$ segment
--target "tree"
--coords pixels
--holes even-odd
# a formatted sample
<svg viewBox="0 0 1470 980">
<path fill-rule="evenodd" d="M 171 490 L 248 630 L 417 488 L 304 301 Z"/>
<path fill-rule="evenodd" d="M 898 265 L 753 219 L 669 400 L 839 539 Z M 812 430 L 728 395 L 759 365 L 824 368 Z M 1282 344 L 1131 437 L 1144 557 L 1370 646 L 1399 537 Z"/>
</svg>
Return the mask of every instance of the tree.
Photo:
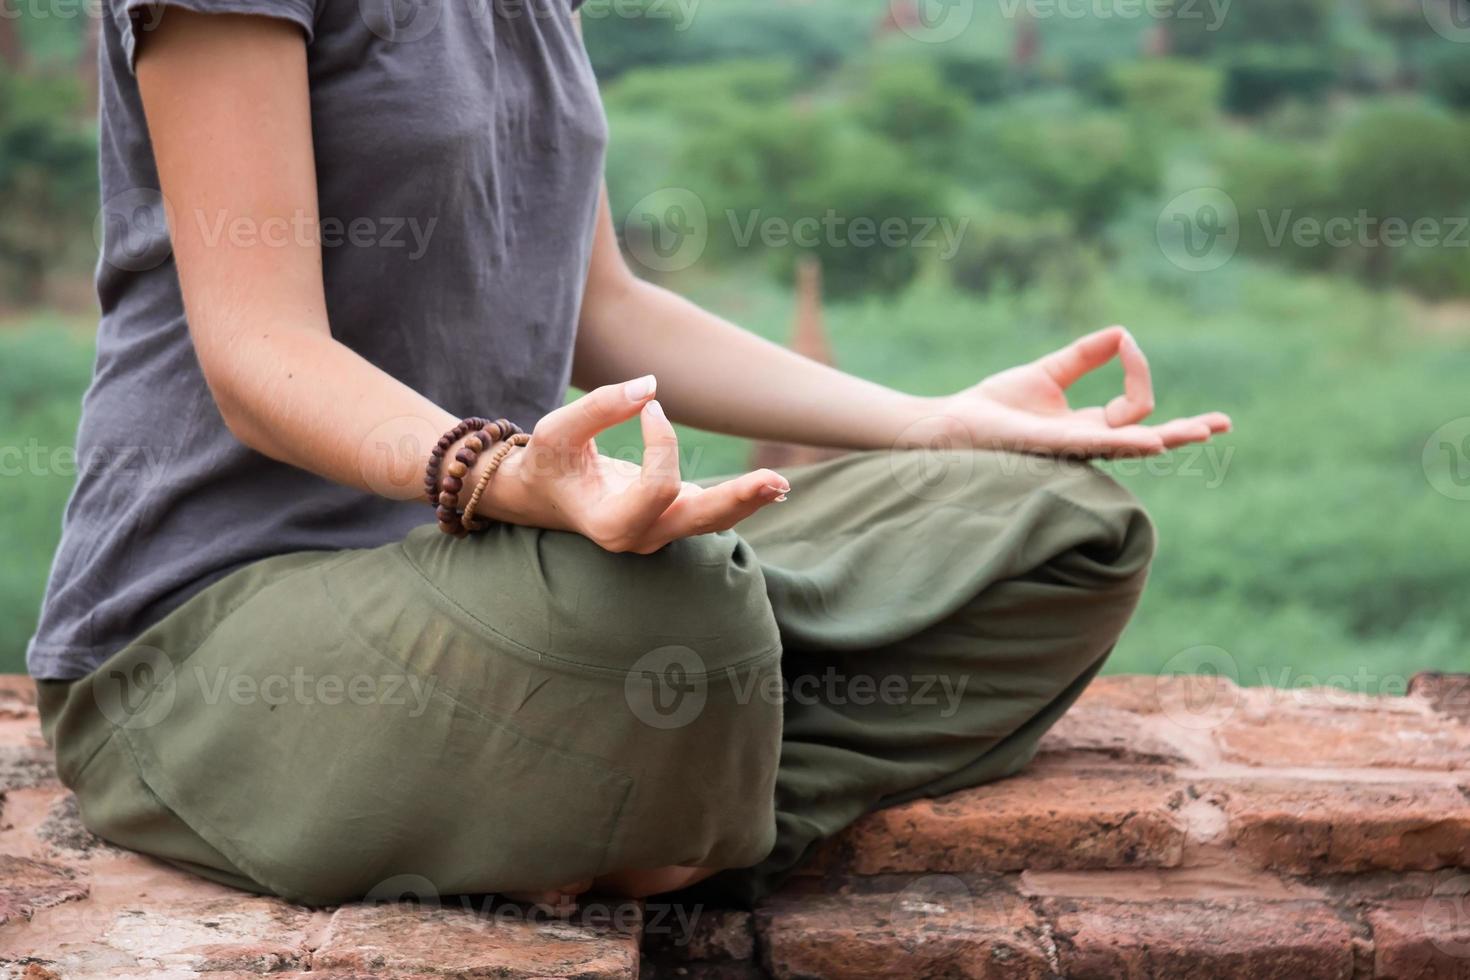
<svg viewBox="0 0 1470 980">
<path fill-rule="evenodd" d="M 12 281 L 9 286 L 24 301 L 35 301 L 41 296 L 50 267 L 65 255 L 78 227 L 84 227 L 96 208 L 96 147 L 91 128 L 78 120 L 79 93 L 74 83 L 46 78 L 30 78 L 0 73 L 0 215 L 0 268 L 8 268 Z"/>
</svg>

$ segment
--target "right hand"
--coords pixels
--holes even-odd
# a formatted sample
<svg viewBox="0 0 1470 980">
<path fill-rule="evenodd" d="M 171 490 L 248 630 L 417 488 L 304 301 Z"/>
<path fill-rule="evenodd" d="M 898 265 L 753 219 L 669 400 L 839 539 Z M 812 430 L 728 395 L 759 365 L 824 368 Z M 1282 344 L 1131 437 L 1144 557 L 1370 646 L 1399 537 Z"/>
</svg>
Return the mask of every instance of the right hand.
<svg viewBox="0 0 1470 980">
<path fill-rule="evenodd" d="M 771 469 L 757 470 L 707 489 L 681 480 L 677 435 L 656 399 L 656 380 L 651 376 L 600 388 L 544 417 L 535 428 L 530 445 L 509 455 L 491 483 L 478 513 L 506 522 L 582 534 L 608 551 L 651 554 L 674 540 L 729 529 L 762 508 L 785 499 L 791 484 Z M 645 448 L 642 466 L 600 455 L 595 442 L 597 433 L 639 415 Z"/>
</svg>

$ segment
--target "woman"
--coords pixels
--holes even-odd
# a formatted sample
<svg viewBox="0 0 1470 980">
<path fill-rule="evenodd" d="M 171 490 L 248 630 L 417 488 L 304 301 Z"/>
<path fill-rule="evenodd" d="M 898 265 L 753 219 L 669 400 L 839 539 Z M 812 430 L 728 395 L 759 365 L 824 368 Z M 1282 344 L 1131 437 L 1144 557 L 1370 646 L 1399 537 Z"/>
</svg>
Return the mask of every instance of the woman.
<svg viewBox="0 0 1470 980">
<path fill-rule="evenodd" d="M 774 887 L 815 843 L 874 807 L 971 786 L 1015 772 L 1102 665 L 1137 601 L 1154 541 L 1146 516 L 1122 489 L 1086 464 L 1042 457 L 1154 454 L 1228 429 L 1220 414 L 1144 426 L 1153 403 L 1146 359 L 1124 329 L 1110 328 L 947 399 L 911 397 L 805 361 L 633 276 L 621 259 L 600 177 L 606 128 L 570 1 L 423 4 L 405 21 L 388 0 L 314 4 L 309 0 L 110 0 L 104 31 L 101 135 L 105 211 L 98 360 L 81 421 L 79 453 L 122 450 L 156 464 L 88 472 L 73 493 L 29 667 L 40 682 L 44 726 L 88 825 L 105 838 L 224 882 L 317 905 L 398 890 L 556 897 L 595 886 L 640 896 L 695 885 L 747 902 Z M 672 419 L 741 436 L 870 451 L 782 476 L 767 469 L 700 487 L 682 481 Z M 1126 391 L 1103 408 L 1069 409 L 1065 388 L 1118 357 Z M 598 455 L 595 435 L 636 416 L 648 450 L 641 467 Z M 508 427 L 456 424 L 475 413 L 535 430 L 524 447 Z M 901 450 L 938 443 L 964 449 L 936 455 Z M 562 408 L 569 380 L 591 393 Z M 439 502 L 443 534 L 423 497 Z"/>
</svg>

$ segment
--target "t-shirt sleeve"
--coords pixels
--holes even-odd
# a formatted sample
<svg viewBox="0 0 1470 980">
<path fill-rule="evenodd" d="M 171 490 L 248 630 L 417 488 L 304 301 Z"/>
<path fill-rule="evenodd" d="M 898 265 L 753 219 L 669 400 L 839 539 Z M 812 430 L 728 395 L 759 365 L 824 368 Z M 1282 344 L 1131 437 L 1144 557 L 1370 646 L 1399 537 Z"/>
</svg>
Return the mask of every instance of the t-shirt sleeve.
<svg viewBox="0 0 1470 980">
<path fill-rule="evenodd" d="M 135 71 L 138 51 L 148 32 L 159 25 L 168 8 L 179 8 L 201 13 L 211 13 L 266 16 L 286 20 L 301 27 L 309 44 L 314 33 L 315 0 L 107 0 L 121 37 L 130 72 Z"/>
</svg>

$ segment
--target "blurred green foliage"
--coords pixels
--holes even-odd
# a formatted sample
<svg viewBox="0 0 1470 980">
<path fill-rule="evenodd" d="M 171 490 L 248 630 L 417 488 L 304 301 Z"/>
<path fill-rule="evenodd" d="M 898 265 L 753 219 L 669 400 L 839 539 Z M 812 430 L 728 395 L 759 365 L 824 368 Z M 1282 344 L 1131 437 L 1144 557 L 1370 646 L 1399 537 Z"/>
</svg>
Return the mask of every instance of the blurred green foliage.
<svg viewBox="0 0 1470 980">
<path fill-rule="evenodd" d="M 1161 529 L 1161 548 L 1145 603 L 1109 669 L 1154 671 L 1196 645 L 1227 649 L 1243 683 L 1328 682 L 1393 691 L 1416 669 L 1466 669 L 1468 502 L 1453 494 L 1454 459 L 1436 453 L 1432 434 L 1467 414 L 1464 382 L 1470 363 L 1470 238 L 1457 225 L 1470 214 L 1470 47 L 1437 34 L 1432 18 L 1448 0 L 1178 0 L 1171 17 L 1123 16 L 1124 4 L 1093 6 L 1091 16 L 1016 14 L 1014 6 L 980 3 L 957 36 L 926 43 L 896 24 L 905 4 L 886 0 L 723 0 L 718 4 L 588 0 L 583 19 L 613 133 L 607 175 L 614 213 L 631 251 L 650 227 L 628 219 L 638 204 L 683 189 L 704 207 L 709 242 L 686 269 L 643 270 L 775 340 L 789 331 L 791 269 L 804 252 L 816 252 L 826 269 L 831 337 L 844 368 L 918 393 L 947 393 L 1109 322 L 1127 322 L 1149 350 L 1163 415 L 1222 408 L 1236 416 L 1237 432 L 1206 449 L 1111 468 L 1147 502 Z M 32 69 L 0 81 L 0 307 L 22 305 L 51 278 L 86 275 L 95 192 L 94 139 L 76 87 L 77 24 L 21 22 Z M 0 330 L 0 448 L 69 443 L 89 363 L 88 319 L 26 314 Z M 5 471 L 4 547 L 15 557 L 0 570 L 0 669 L 15 669 L 34 615 L 70 475 Z M 1238 253 L 1203 271 L 1190 271 L 1160 232 L 1171 201 L 1204 188 L 1223 194 L 1235 210 Z M 741 469 L 749 447 L 735 438 L 684 432 L 686 472 L 694 477 Z M 937 226 L 932 244 L 854 244 L 854 220 Z M 1389 243 L 1387 221 L 1428 223 L 1437 238 Z M 1106 401 L 1119 382 L 1114 370 L 1081 386 L 1079 401 Z M 637 433 L 625 426 L 601 442 L 605 451 L 637 455 Z M 1341 244 L 1323 244 L 1324 228 L 1348 228 Z M 829 226 L 806 242 L 791 230 Z"/>
<path fill-rule="evenodd" d="M 95 125 L 78 119 L 81 96 L 75 81 L 32 77 L 8 72 L 0 66 L 0 216 L 0 288 L 23 303 L 40 300 L 46 279 L 55 263 L 74 257 L 78 237 L 85 237 L 89 220 L 98 208 Z"/>
</svg>

